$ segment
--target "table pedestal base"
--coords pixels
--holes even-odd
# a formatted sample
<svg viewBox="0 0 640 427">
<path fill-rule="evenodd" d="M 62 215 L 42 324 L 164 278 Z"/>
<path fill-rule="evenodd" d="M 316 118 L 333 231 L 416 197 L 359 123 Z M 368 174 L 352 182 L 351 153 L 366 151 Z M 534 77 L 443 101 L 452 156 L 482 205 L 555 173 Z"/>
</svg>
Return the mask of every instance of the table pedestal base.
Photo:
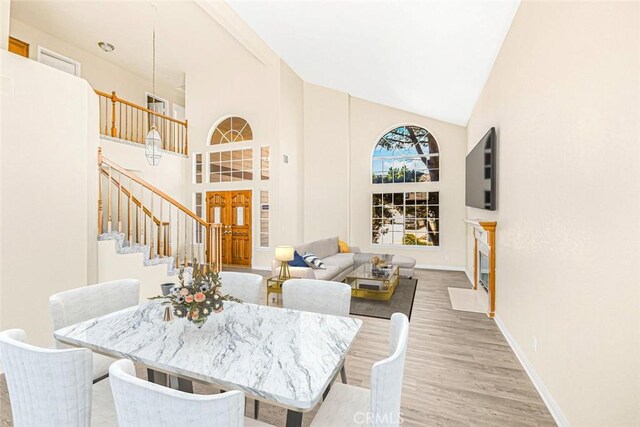
<svg viewBox="0 0 640 427">
<path fill-rule="evenodd" d="M 150 382 L 174 389 L 185 392 L 189 393 L 193 393 L 193 385 L 192 381 L 179 377 L 166 374 L 149 368 L 147 369 L 148 381 Z"/>
<path fill-rule="evenodd" d="M 287 412 L 286 427 L 300 427 L 302 424 L 303 413 L 301 412 L 291 410 L 287 410 Z"/>
</svg>

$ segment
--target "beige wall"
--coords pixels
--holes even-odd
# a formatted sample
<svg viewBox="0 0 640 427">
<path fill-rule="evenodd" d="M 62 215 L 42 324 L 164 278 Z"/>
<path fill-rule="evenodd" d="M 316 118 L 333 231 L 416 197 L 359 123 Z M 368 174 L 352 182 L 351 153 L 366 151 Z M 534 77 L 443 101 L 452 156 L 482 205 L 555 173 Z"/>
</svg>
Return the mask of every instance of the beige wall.
<svg viewBox="0 0 640 427">
<path fill-rule="evenodd" d="M 89 82 L 93 88 L 109 93 L 115 90 L 118 96 L 139 105 L 146 105 L 145 91 L 152 92 L 152 84 L 151 80 L 128 71 L 94 54 L 65 42 L 15 19 L 10 20 L 10 35 L 30 44 L 30 58 L 37 61 L 37 49 L 39 45 L 81 63 L 81 76 Z M 172 103 L 184 106 L 184 93 L 156 81 L 156 94 Z"/>
<path fill-rule="evenodd" d="M 2 199 L 0 206 L 0 227 L 2 231 L 0 269 L 1 295 L 0 318 L 2 328 L 24 328 L 33 343 L 47 346 L 53 342 L 48 303 L 50 294 L 84 285 L 96 277 L 97 260 L 96 229 L 96 209 L 98 126 L 97 98 L 86 81 L 2 50 L 2 75 L 7 90 L 2 92 L 2 143 L 0 147 L 0 177 Z"/>
<path fill-rule="evenodd" d="M 497 220 L 497 314 L 521 350 L 523 356 L 539 376 L 555 413 L 575 426 L 640 425 L 640 294 L 637 274 L 640 188 L 638 171 L 640 123 L 640 3 L 626 2 L 522 2 L 467 128 L 469 151 L 491 125 L 498 128 L 498 210 L 493 213 L 469 208 L 469 216 Z M 472 269 L 473 257 L 468 257 L 468 269 Z M 533 347 L 533 337 L 537 338 L 537 352 Z"/>
<path fill-rule="evenodd" d="M 349 94 L 306 83 L 304 83 L 304 241 L 311 241 L 338 235 L 342 240 L 349 241 Z"/>
<path fill-rule="evenodd" d="M 253 195 L 253 266 L 260 268 L 270 268 L 273 250 L 258 248 L 259 190 L 266 190 L 270 191 L 271 239 L 271 247 L 278 239 L 278 227 L 274 226 L 280 212 L 278 187 L 280 148 L 280 62 L 275 56 L 272 62 L 263 63 L 246 50 L 220 28 L 215 47 L 219 51 L 208 60 L 204 59 L 197 67 L 187 69 L 186 113 L 189 120 L 189 138 L 191 162 L 195 153 L 205 153 L 205 172 L 208 171 L 208 152 L 224 149 L 254 148 L 254 171 L 257 170 L 260 147 L 266 145 L 271 147 L 271 179 L 267 181 L 258 180 L 223 183 L 208 183 L 208 175 L 203 184 L 193 184 L 191 165 L 188 180 L 188 193 L 214 191 L 237 190 L 251 190 Z M 222 119 L 231 115 L 242 117 L 248 121 L 253 131 L 253 141 L 215 146 L 209 145 L 209 138 L 213 129 Z M 225 58 L 225 62 L 218 59 Z"/>
<path fill-rule="evenodd" d="M 191 198 L 186 193 L 185 184 L 187 177 L 189 165 L 189 161 L 187 157 L 169 152 L 163 152 L 159 166 L 149 166 L 145 156 L 145 147 L 141 144 L 132 144 L 115 141 L 108 138 L 102 137 L 100 143 L 103 149 L 103 155 L 110 160 L 123 167 L 154 186 L 186 206 L 190 206 Z"/>
<path fill-rule="evenodd" d="M 464 224 L 464 158 L 466 146 L 466 128 L 351 97 L 350 110 L 350 195 L 351 241 L 367 252 L 383 252 L 387 250 L 393 254 L 410 256 L 416 259 L 418 266 L 462 269 L 464 265 L 465 231 Z M 383 247 L 370 244 L 371 238 L 370 212 L 371 194 L 375 192 L 383 192 L 390 191 L 440 191 L 440 248 L 423 248 Z M 371 155 L 378 140 L 387 130 L 401 124 L 414 124 L 428 129 L 438 142 L 440 153 L 440 182 L 436 183 L 377 185 L 371 184 Z"/>
<path fill-rule="evenodd" d="M 281 61 L 280 66 L 280 131 L 279 150 L 280 156 L 271 156 L 272 163 L 278 167 L 279 177 L 278 182 L 279 214 L 270 228 L 278 230 L 277 237 L 272 243 L 276 244 L 288 244 L 302 240 L 306 218 L 304 208 L 304 200 L 303 196 L 305 163 L 304 152 L 304 108 L 303 104 L 304 92 L 304 83 L 287 64 Z M 288 164 L 283 162 L 282 155 L 288 156 Z"/>
<path fill-rule="evenodd" d="M 424 267 L 463 269 L 465 261 L 464 192 L 464 158 L 466 150 L 466 135 L 465 128 L 352 97 L 345 93 L 305 83 L 304 102 L 305 153 L 304 204 L 305 227 L 304 240 L 308 241 L 336 235 L 367 252 L 387 252 L 414 257 L 418 265 Z M 383 246 L 371 245 L 371 196 L 373 192 L 394 191 L 440 191 L 441 239 L 439 248 L 410 248 L 398 246 Z M 441 179 L 439 183 L 377 185 L 371 184 L 371 155 L 378 140 L 388 129 L 403 124 L 415 124 L 426 128 L 434 135 L 440 145 L 441 161 Z"/>
</svg>

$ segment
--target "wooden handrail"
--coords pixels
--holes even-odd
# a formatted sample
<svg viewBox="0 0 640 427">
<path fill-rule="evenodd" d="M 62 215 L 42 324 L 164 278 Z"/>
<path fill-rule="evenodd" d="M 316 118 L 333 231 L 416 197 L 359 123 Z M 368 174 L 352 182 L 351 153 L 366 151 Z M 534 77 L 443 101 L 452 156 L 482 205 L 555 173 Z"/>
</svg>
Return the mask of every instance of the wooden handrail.
<svg viewBox="0 0 640 427">
<path fill-rule="evenodd" d="M 182 121 L 160 113 L 158 113 L 145 107 L 123 99 L 118 97 L 114 91 L 110 94 L 94 89 L 95 93 L 104 97 L 110 98 L 112 101 L 117 102 L 133 107 L 137 109 L 159 117 L 188 127 L 188 120 Z"/>
<path fill-rule="evenodd" d="M 105 135 L 144 145 L 146 136 L 153 125 L 160 134 L 162 149 L 184 155 L 188 155 L 188 120 L 180 120 L 158 112 L 118 97 L 115 91 L 108 93 L 94 89 L 99 99 L 100 125 L 100 132 Z"/>
<path fill-rule="evenodd" d="M 170 222 L 162 222 L 155 216 L 153 214 L 147 207 L 143 206 L 141 201 L 131 194 L 124 186 L 119 189 L 128 197 L 130 197 L 133 202 L 137 207 L 142 209 L 143 213 L 153 221 L 157 225 L 168 226 Z M 118 186 L 118 181 L 115 177 L 111 177 L 111 181 L 114 185 Z M 103 175 L 107 177 L 109 176 L 108 171 L 101 169 Z"/>
<path fill-rule="evenodd" d="M 154 186 L 141 179 L 100 154 L 99 163 L 100 164 L 104 163 L 128 178 L 136 182 L 162 198 L 202 225 L 207 226 L 207 222 L 203 220 L 179 202 L 174 199 Z"/>
</svg>

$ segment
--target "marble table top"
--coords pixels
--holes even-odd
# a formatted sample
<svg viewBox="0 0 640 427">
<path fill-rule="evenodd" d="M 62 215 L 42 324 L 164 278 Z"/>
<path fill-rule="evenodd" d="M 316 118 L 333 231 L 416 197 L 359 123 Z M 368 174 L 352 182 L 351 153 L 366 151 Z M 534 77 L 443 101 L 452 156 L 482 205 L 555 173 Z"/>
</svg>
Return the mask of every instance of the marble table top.
<svg viewBox="0 0 640 427">
<path fill-rule="evenodd" d="M 162 321 L 164 306 L 154 301 L 54 331 L 55 338 L 64 343 L 87 348 L 109 356 L 126 358 L 158 370 L 217 385 L 226 390 L 242 390 L 249 396 L 301 412 L 311 410 L 320 399 L 325 389 L 338 372 L 344 359 L 362 324 L 362 320 L 259 305 L 226 302 L 223 313 L 211 315 L 201 330 L 183 318 L 167 322 Z"/>
</svg>

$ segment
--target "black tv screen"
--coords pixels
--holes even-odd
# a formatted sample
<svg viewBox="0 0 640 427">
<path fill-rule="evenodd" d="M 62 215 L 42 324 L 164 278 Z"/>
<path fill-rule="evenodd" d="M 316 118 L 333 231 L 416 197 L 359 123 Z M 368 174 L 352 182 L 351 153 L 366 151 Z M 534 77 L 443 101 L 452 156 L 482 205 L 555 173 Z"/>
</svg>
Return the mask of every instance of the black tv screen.
<svg viewBox="0 0 640 427">
<path fill-rule="evenodd" d="M 473 149 L 466 157 L 466 206 L 494 211 L 497 207 L 496 175 L 497 169 L 497 141 L 495 128 L 492 127 L 477 144 Z"/>
</svg>

